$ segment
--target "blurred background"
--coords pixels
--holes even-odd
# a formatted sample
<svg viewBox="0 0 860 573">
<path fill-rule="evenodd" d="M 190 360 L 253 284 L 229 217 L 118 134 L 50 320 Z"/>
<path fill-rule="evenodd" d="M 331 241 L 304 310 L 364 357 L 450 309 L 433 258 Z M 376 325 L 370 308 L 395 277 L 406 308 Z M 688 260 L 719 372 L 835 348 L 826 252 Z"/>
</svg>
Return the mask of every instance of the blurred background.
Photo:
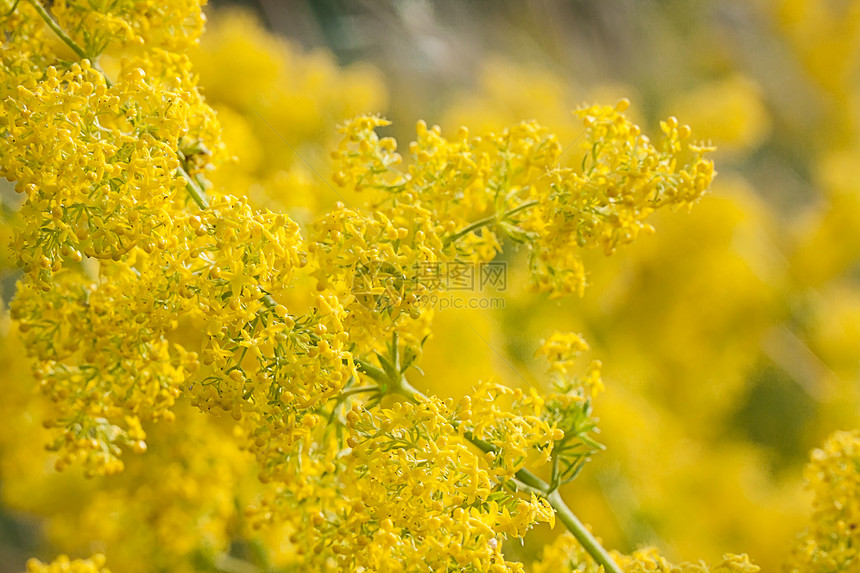
<svg viewBox="0 0 860 573">
<path fill-rule="evenodd" d="M 476 134 L 533 118 L 551 129 L 576 159 L 579 126 L 571 111 L 584 104 L 632 100 L 630 114 L 651 134 L 669 114 L 692 126 L 694 138 L 713 141 L 718 175 L 710 195 L 691 211 L 655 216 L 657 233 L 608 258 L 599 252 L 585 254 L 590 286 L 582 299 L 551 300 L 528 293 L 525 279 L 512 271 L 504 310 L 441 310 L 414 384 L 442 395 L 456 395 L 465 384 L 490 377 L 515 385 L 545 383 L 545 365 L 532 357 L 540 339 L 556 330 L 581 332 L 592 347 L 587 359 L 602 360 L 607 389 L 594 404 L 606 449 L 564 493 L 575 511 L 612 548 L 627 552 L 645 543 L 659 546 L 672 560 L 716 559 L 725 552 L 746 552 L 766 571 L 777 571 L 808 519 L 810 499 L 802 485 L 803 463 L 831 431 L 860 427 L 860 124 L 860 0 L 694 0 L 261 1 L 209 3 L 209 27 L 194 58 L 206 98 L 218 111 L 234 161 L 212 174 L 213 183 L 307 223 L 339 199 L 331 187 L 330 149 L 337 141 L 336 125 L 359 113 L 381 113 L 394 122 L 387 130 L 405 150 L 419 118 L 442 126 L 444 135 L 465 124 Z M 257 493 L 246 460 L 210 437 L 229 430 L 188 412 L 181 425 L 153 438 L 172 445 L 171 431 L 197 445 L 156 454 L 171 472 L 159 489 L 139 484 L 158 478 L 158 463 L 129 460 L 125 476 L 87 480 L 72 472 L 54 474 L 50 455 L 33 453 L 40 447 L 39 404 L 12 328 L 4 318 L 0 363 L 4 389 L 0 438 L 0 571 L 20 571 L 27 556 L 106 550 L 113 570 L 229 570 L 224 554 L 289 564 L 289 545 L 277 533 L 247 534 L 237 508 Z M 558 531 L 539 530 L 509 549 L 510 556 L 530 562 Z M 14 290 L 14 256 L 3 241 L 0 262 L 5 302 Z M 195 484 L 183 472 L 202 467 L 217 477 L 206 488 Z"/>
</svg>

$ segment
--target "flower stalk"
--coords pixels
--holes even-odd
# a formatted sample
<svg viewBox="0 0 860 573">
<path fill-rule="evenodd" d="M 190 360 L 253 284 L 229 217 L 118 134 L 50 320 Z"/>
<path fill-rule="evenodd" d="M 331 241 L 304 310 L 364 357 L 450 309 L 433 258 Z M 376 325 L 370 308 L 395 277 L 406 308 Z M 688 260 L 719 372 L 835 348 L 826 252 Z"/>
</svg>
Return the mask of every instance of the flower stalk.
<svg viewBox="0 0 860 573">
<path fill-rule="evenodd" d="M 554 510 L 558 518 L 589 554 L 608 573 L 623 573 L 608 552 L 568 506 L 559 491 L 527 469 L 523 468 L 516 472 L 515 479 L 525 490 L 533 492 L 545 498 Z M 414 404 L 428 400 L 427 396 L 410 384 L 406 377 L 401 373 L 397 376 L 388 376 L 384 370 L 362 361 L 357 361 L 360 370 L 378 382 L 388 394 L 398 394 Z M 498 453 L 495 447 L 467 432 L 463 437 L 484 453 Z"/>
</svg>

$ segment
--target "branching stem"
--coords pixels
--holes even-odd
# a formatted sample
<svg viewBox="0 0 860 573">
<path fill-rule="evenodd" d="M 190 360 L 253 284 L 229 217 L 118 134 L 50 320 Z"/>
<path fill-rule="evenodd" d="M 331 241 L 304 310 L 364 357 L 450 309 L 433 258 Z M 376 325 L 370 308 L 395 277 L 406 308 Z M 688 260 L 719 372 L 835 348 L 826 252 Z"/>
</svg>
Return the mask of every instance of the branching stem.
<svg viewBox="0 0 860 573">
<path fill-rule="evenodd" d="M 472 232 L 485 227 L 495 224 L 508 218 L 520 212 L 537 205 L 538 201 L 528 201 L 514 208 L 499 214 L 492 215 L 474 222 L 446 238 L 444 242 L 446 247 Z"/>
<path fill-rule="evenodd" d="M 531 472 L 523 468 L 516 472 L 515 479 L 528 489 L 534 491 L 544 497 L 555 511 L 558 518 L 598 564 L 603 566 L 605 573 L 623 573 L 607 551 L 587 528 L 577 517 L 562 498 L 558 490 L 553 488 L 547 483 Z M 427 400 L 427 396 L 412 386 L 402 375 L 399 381 L 388 380 L 390 391 L 397 393 L 414 403 Z M 469 433 L 465 433 L 464 437 L 482 452 L 496 452 L 495 446 L 473 436 Z"/>
</svg>

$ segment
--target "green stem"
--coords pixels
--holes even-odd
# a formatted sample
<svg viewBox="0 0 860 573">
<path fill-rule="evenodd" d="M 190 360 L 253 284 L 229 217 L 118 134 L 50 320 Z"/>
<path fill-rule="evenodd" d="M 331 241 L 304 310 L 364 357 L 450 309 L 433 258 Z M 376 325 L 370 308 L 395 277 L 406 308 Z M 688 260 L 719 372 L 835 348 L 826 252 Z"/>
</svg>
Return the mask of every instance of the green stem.
<svg viewBox="0 0 860 573">
<path fill-rule="evenodd" d="M 494 223 L 498 220 L 496 215 L 493 215 L 477 221 L 469 225 L 461 230 L 446 238 L 444 242 L 445 246 L 452 244 L 464 236 L 481 228 L 485 227 Z"/>
<path fill-rule="evenodd" d="M 391 378 L 383 370 L 372 365 L 365 361 L 354 359 L 355 363 L 361 372 L 368 375 L 372 379 L 378 382 L 383 391 L 397 391 L 392 388 L 387 387 L 391 382 Z"/>
<path fill-rule="evenodd" d="M 199 185 L 188 173 L 181 165 L 177 169 L 177 174 L 186 180 L 186 188 L 194 201 L 201 210 L 205 210 L 209 208 L 208 198 L 203 190 Z"/>
<path fill-rule="evenodd" d="M 551 493 L 557 490 L 559 486 L 559 456 L 557 451 L 554 446 L 552 454 L 551 475 L 548 492 Z"/>
<path fill-rule="evenodd" d="M 82 59 L 90 61 L 92 66 L 103 76 L 108 87 L 112 87 L 112 83 L 98 64 L 94 57 L 92 57 L 65 32 L 48 12 L 39 0 L 27 0 L 34 8 L 47 25 L 60 39 L 64 43 L 77 55 Z"/>
<path fill-rule="evenodd" d="M 598 564 L 602 565 L 607 572 L 616 573 L 623 573 L 607 551 L 571 510 L 564 501 L 559 491 L 556 490 L 545 497 L 556 512 L 558 518 L 573 535 Z"/>
<path fill-rule="evenodd" d="M 537 205 L 538 201 L 529 201 L 520 205 L 501 214 L 495 214 L 480 220 L 476 221 L 445 239 L 444 244 L 446 247 L 472 232 L 476 231 L 481 228 L 494 224 L 520 212 Z"/>
<path fill-rule="evenodd" d="M 15 11 L 20 1 L 21 0 L 15 0 L 15 2 L 12 7 L 7 13 L 2 16 L 2 18 L 6 18 L 12 15 Z"/>
<path fill-rule="evenodd" d="M 277 306 L 277 302 L 275 300 L 271 295 L 267 294 L 266 294 L 261 299 L 264 305 L 268 308 L 273 308 Z"/>
<path fill-rule="evenodd" d="M 533 200 L 524 203 L 504 213 L 501 218 L 503 220 L 512 216 L 520 212 L 528 209 L 538 204 L 538 200 Z"/>
<path fill-rule="evenodd" d="M 338 398 L 342 399 L 356 394 L 366 393 L 373 392 L 379 392 L 380 390 L 379 386 L 375 385 L 365 385 L 363 386 L 353 387 L 345 390 L 338 395 Z"/>
<path fill-rule="evenodd" d="M 82 59 L 89 59 L 89 57 L 83 49 L 69 36 L 65 32 L 57 23 L 44 7 L 39 0 L 28 0 L 52 31 L 71 49 Z"/>
<path fill-rule="evenodd" d="M 559 519 L 597 563 L 602 566 L 607 573 L 623 573 L 606 550 L 566 504 L 557 489 L 551 489 L 551 485 L 524 468 L 516 472 L 515 476 L 516 480 L 545 498 L 554 509 Z M 398 381 L 388 381 L 391 385 L 391 391 L 398 393 L 413 403 L 428 399 L 425 395 L 411 385 L 404 376 Z M 483 452 L 497 452 L 496 448 L 490 444 L 473 436 L 468 432 L 463 435 L 467 440 Z"/>
</svg>

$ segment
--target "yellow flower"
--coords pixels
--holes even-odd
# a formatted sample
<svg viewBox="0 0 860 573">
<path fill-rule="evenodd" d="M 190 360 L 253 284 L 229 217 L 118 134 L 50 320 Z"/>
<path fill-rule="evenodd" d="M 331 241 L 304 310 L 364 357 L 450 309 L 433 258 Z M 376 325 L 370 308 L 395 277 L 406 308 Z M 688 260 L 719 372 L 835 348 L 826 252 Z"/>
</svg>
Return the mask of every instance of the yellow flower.
<svg viewBox="0 0 860 573">
<path fill-rule="evenodd" d="M 823 448 L 813 450 L 810 461 L 805 470 L 806 485 L 813 493 L 813 511 L 810 526 L 799 538 L 791 557 L 788 570 L 795 572 L 819 572 L 844 569 L 857 560 L 860 537 L 860 440 L 860 431 L 836 432 L 828 439 Z"/>
<path fill-rule="evenodd" d="M 105 566 L 105 556 L 101 554 L 96 554 L 88 559 L 78 559 L 72 560 L 63 554 L 50 563 L 46 564 L 36 559 L 32 559 L 27 562 L 27 573 L 111 573 Z"/>
</svg>

